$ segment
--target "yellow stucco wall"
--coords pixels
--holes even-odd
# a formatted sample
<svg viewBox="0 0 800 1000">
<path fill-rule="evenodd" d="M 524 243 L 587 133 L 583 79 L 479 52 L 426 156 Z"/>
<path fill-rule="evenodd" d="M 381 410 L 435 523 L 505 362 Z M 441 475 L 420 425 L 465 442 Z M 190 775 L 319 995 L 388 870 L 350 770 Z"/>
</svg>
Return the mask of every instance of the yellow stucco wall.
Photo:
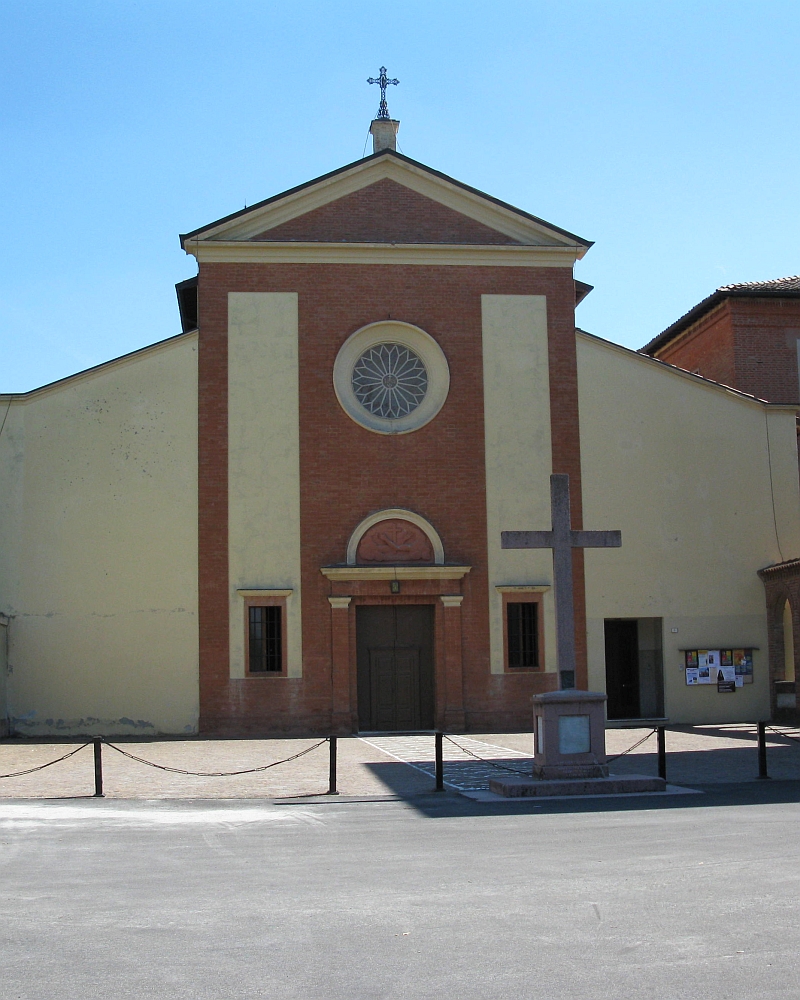
<svg viewBox="0 0 800 1000">
<path fill-rule="evenodd" d="M 192 333 L 13 401 L 0 445 L 0 612 L 9 615 L 8 709 L 15 729 L 24 733 L 196 732 L 198 713 L 197 556 L 197 338 Z"/>
<path fill-rule="evenodd" d="M 503 673 L 503 648 L 502 595 L 495 590 L 496 586 L 552 584 L 552 559 L 549 551 L 500 549 L 501 530 L 550 529 L 550 482 L 551 466 L 549 378 L 546 300 L 545 296 L 482 295 L 482 328 L 489 580 L 491 672 Z M 555 670 L 555 623 L 552 591 L 543 596 L 545 670 Z"/>
<path fill-rule="evenodd" d="M 4 616 L 0 621 L 0 737 L 7 735 L 8 730 L 7 705 L 7 699 L 6 695 L 7 685 L 7 622 Z"/>
<path fill-rule="evenodd" d="M 769 716 L 769 697 L 765 597 L 757 570 L 772 563 L 800 555 L 800 511 L 794 412 L 769 408 L 702 380 L 678 373 L 634 353 L 580 333 L 578 347 L 584 526 L 588 529 L 622 529 L 622 549 L 586 551 L 586 578 L 590 689 L 605 690 L 604 618 L 663 618 L 665 713 L 676 724 L 751 720 Z M 685 686 L 682 648 L 723 648 L 759 646 L 754 656 L 754 683 L 729 694 L 719 694 L 715 685 Z"/>
<path fill-rule="evenodd" d="M 301 626 L 298 334 L 298 298 L 296 293 L 229 293 L 228 365 L 229 502 L 230 646 L 231 677 L 245 677 L 244 599 L 237 594 L 238 589 L 281 589 L 293 591 L 287 599 L 287 673 L 291 678 L 302 675 Z M 265 678 L 256 678 L 252 683 L 262 683 Z"/>
</svg>

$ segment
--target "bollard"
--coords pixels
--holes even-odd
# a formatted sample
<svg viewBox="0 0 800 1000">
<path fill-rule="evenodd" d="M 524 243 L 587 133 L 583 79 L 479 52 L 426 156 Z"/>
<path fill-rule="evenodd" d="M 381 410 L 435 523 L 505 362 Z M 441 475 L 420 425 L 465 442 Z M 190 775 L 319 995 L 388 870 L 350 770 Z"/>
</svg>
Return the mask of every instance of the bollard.
<svg viewBox="0 0 800 1000">
<path fill-rule="evenodd" d="M 96 737 L 92 739 L 93 744 L 94 764 L 95 790 L 94 797 L 104 797 L 103 786 L 102 757 L 102 747 L 103 737 Z"/>
<path fill-rule="evenodd" d="M 766 743 L 766 726 L 764 722 L 759 721 L 757 724 L 758 744 L 758 779 L 768 779 Z"/>
<path fill-rule="evenodd" d="M 665 727 L 661 726 L 657 728 L 658 767 L 658 773 L 659 777 L 665 780 L 667 776 L 666 753 Z"/>
<path fill-rule="evenodd" d="M 329 795 L 338 795 L 337 786 L 337 736 L 329 736 L 329 787 L 327 793 Z"/>
<path fill-rule="evenodd" d="M 435 734 L 435 791 L 439 792 L 444 791 L 443 768 L 443 733 L 438 731 Z"/>
</svg>

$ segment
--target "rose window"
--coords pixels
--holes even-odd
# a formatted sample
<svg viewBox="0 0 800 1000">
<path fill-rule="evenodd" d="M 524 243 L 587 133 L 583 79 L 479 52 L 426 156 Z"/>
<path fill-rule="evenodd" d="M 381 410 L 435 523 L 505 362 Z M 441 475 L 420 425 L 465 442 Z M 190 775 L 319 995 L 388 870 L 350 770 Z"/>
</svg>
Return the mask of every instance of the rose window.
<svg viewBox="0 0 800 1000">
<path fill-rule="evenodd" d="M 419 356 L 407 347 L 397 344 L 386 343 L 376 345 L 363 353 L 354 366 L 352 374 L 352 389 L 359 403 L 370 413 L 381 418 L 396 419 L 408 415 L 421 404 L 426 395 L 428 387 L 428 376 L 426 368 Z"/>
</svg>

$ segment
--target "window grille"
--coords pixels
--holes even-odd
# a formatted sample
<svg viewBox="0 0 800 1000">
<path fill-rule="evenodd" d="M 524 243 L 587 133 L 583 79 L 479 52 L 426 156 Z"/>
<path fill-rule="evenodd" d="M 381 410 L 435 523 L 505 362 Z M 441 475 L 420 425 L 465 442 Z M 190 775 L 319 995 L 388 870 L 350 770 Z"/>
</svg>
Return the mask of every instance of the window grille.
<svg viewBox="0 0 800 1000">
<path fill-rule="evenodd" d="M 508 664 L 509 668 L 534 668 L 539 667 L 538 617 L 538 602 L 509 603 L 507 605 L 507 632 Z"/>
<path fill-rule="evenodd" d="M 278 606 L 250 606 L 249 611 L 249 673 L 282 672 L 283 666 L 282 633 L 282 608 Z"/>
</svg>

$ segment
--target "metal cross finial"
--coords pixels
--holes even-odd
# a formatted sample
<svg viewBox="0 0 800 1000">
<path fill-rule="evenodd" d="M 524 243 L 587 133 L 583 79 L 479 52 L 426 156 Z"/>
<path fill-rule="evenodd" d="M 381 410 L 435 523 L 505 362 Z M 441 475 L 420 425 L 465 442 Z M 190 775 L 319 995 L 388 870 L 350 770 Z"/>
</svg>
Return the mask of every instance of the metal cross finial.
<svg viewBox="0 0 800 1000">
<path fill-rule="evenodd" d="M 399 84 L 399 79 L 390 79 L 387 77 L 386 66 L 380 67 L 380 75 L 376 78 L 371 77 L 367 79 L 368 84 L 379 84 L 381 91 L 381 97 L 377 119 L 390 119 L 386 98 L 386 90 L 388 85 L 395 85 Z"/>
</svg>

